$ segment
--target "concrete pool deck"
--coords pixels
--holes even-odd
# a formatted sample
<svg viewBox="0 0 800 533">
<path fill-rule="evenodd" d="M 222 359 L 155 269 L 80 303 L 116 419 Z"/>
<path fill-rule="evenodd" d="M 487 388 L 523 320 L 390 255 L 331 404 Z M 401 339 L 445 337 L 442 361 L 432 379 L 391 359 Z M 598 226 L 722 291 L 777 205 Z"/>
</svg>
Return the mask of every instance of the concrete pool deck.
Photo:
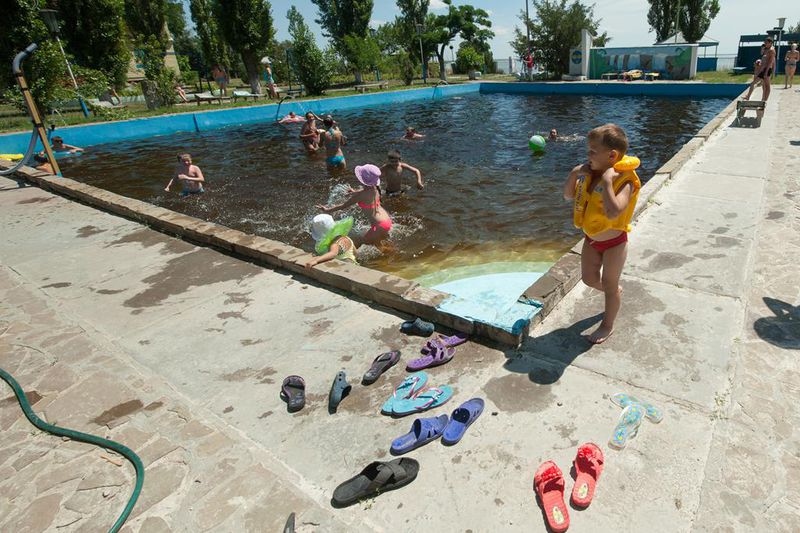
<svg viewBox="0 0 800 533">
<path fill-rule="evenodd" d="M 0 366 L 15 375 L 47 421 L 117 439 L 139 453 L 147 467 L 144 490 L 125 531 L 278 531 L 290 511 L 298 512 L 298 531 L 545 531 L 531 488 L 533 472 L 541 461 L 553 458 L 567 475 L 577 444 L 595 440 L 607 453 L 595 503 L 587 511 L 571 511 L 572 531 L 791 531 L 800 528 L 799 456 L 800 295 L 795 266 L 800 253 L 800 139 L 793 138 L 800 115 L 800 92 L 775 90 L 760 130 L 725 127 L 711 135 L 650 200 L 633 233 L 618 331 L 603 346 L 590 348 L 578 335 L 598 321 L 602 298 L 580 285 L 570 291 L 517 351 L 468 342 L 450 363 L 430 371 L 432 384 L 450 383 L 456 392 L 453 402 L 433 413 L 447 413 L 473 395 L 487 399 L 486 411 L 456 448 L 433 443 L 411 454 L 422 466 L 414 484 L 342 511 L 328 504 L 334 487 L 374 459 L 387 460 L 390 440 L 408 430 L 411 419 L 392 420 L 377 414 L 381 403 L 405 373 L 397 367 L 370 388 L 355 384 L 376 354 L 400 348 L 407 362 L 421 343 L 396 331 L 403 316 L 315 285 L 289 272 L 267 269 L 155 232 L 138 224 L 9 180 L 0 180 L 0 216 L 5 232 L 0 248 Z M 99 531 L 111 525 L 132 488 L 130 466 L 95 448 L 55 438 L 32 429 L 5 387 L 0 399 L 0 531 Z M 606 445 L 619 411 L 607 397 L 623 390 L 651 399 L 666 411 L 661 425 L 646 423 L 625 451 L 613 452 Z M 309 389 L 308 406 L 291 416 L 277 396 L 281 379 L 292 372 L 305 376 Z M 345 367 L 355 388 L 334 416 L 324 406 L 331 379 Z"/>
</svg>

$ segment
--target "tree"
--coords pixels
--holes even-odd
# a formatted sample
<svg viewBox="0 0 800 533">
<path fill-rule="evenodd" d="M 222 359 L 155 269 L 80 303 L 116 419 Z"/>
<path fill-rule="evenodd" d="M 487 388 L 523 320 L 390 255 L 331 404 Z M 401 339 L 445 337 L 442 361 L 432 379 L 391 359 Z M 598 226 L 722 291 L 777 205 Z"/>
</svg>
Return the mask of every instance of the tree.
<svg viewBox="0 0 800 533">
<path fill-rule="evenodd" d="M 397 0 L 396 3 L 401 15 L 395 18 L 396 33 L 402 45 L 408 53 L 408 57 L 415 63 L 418 61 L 422 63 L 423 77 L 426 77 L 427 67 L 427 58 L 436 51 L 437 46 L 435 36 L 429 29 L 435 27 L 436 15 L 428 13 L 430 0 Z M 423 31 L 422 35 L 417 35 L 417 24 L 423 25 Z M 422 45 L 422 55 L 420 55 L 420 40 Z"/>
<path fill-rule="evenodd" d="M 648 12 L 648 20 L 651 30 L 655 30 L 657 42 L 666 39 L 680 30 L 687 42 L 692 43 L 699 41 L 708 29 L 712 21 L 718 14 L 720 10 L 719 0 L 648 0 L 651 8 Z"/>
<path fill-rule="evenodd" d="M 454 6 L 451 0 L 443 0 L 448 7 L 447 14 L 434 16 L 432 27 L 428 29 L 437 46 L 435 50 L 439 62 L 441 79 L 446 81 L 445 62 L 445 51 L 454 38 L 458 36 L 471 43 L 484 44 L 495 34 L 488 29 L 491 25 L 488 14 L 485 10 L 476 8 L 471 5 Z M 475 52 L 475 46 L 471 47 Z"/>
<path fill-rule="evenodd" d="M 483 55 L 472 46 L 463 42 L 459 47 L 456 57 L 455 67 L 459 73 L 467 73 L 478 68 L 482 65 L 484 60 Z"/>
<path fill-rule="evenodd" d="M 292 48 L 290 53 L 292 69 L 304 85 L 306 92 L 310 95 L 319 95 L 330 86 L 332 79 L 331 60 L 316 44 L 314 35 L 295 6 L 292 6 L 287 13 L 287 18 L 289 22 L 289 33 L 292 39 Z"/>
<path fill-rule="evenodd" d="M 265 0 L 217 0 L 214 5 L 214 11 L 220 22 L 220 27 L 227 43 L 240 55 L 245 68 L 252 93 L 261 95 L 261 86 L 259 78 L 260 60 L 266 53 L 269 45 L 273 40 L 275 32 L 271 12 L 271 4 Z"/>
<path fill-rule="evenodd" d="M 523 10 L 519 17 L 530 30 L 532 47 L 535 60 L 557 79 L 568 70 L 570 49 L 580 45 L 581 30 L 586 29 L 596 35 L 601 21 L 594 18 L 594 6 L 587 6 L 579 0 L 574 0 L 568 5 L 568 0 L 532 0 L 535 14 L 531 19 L 527 18 Z M 515 39 L 510 44 L 521 58 L 527 53 L 528 47 L 526 33 L 515 27 Z M 594 39 L 594 46 L 605 45 L 610 39 L 605 32 Z"/>
<path fill-rule="evenodd" d="M 319 17 L 316 21 L 323 29 L 325 35 L 331 39 L 335 47 L 352 67 L 358 84 L 362 81 L 361 76 L 362 71 L 374 66 L 375 62 L 369 62 L 370 57 L 378 46 L 370 42 L 368 31 L 373 8 L 373 0 L 311 0 L 318 8 Z"/>
<path fill-rule="evenodd" d="M 125 0 L 125 11 L 127 26 L 135 37 L 139 37 L 148 40 L 152 36 L 162 43 L 163 48 L 167 47 L 164 32 L 164 28 L 167 18 L 167 6 L 165 0 Z"/>
<path fill-rule="evenodd" d="M 56 5 L 59 12 L 60 26 L 66 49 L 72 54 L 80 65 L 101 71 L 118 87 L 124 85 L 130 60 L 130 52 L 127 42 L 127 34 L 124 21 L 125 7 L 122 0 L 59 0 Z"/>
<path fill-rule="evenodd" d="M 230 66 L 230 59 L 227 51 L 227 47 L 216 20 L 213 15 L 212 8 L 209 0 L 190 0 L 190 11 L 192 19 L 195 25 L 200 43 L 200 47 L 203 58 L 203 68 L 200 69 L 202 74 L 207 75 L 210 66 L 216 64 Z"/>
<path fill-rule="evenodd" d="M 788 30 L 787 28 L 787 33 L 800 33 L 800 21 L 798 21 L 798 23 L 794 26 L 789 26 Z"/>
<path fill-rule="evenodd" d="M 648 0 L 650 4 L 650 8 L 647 15 L 647 20 L 651 31 L 656 31 L 656 41 L 660 42 L 672 35 L 676 27 L 676 18 L 678 14 L 677 0 Z"/>
<path fill-rule="evenodd" d="M 720 10 L 719 0 L 682 0 L 679 22 L 680 28 L 686 41 L 690 43 L 694 43 L 700 41 L 710 26 L 711 22 L 718 14 Z"/>
</svg>

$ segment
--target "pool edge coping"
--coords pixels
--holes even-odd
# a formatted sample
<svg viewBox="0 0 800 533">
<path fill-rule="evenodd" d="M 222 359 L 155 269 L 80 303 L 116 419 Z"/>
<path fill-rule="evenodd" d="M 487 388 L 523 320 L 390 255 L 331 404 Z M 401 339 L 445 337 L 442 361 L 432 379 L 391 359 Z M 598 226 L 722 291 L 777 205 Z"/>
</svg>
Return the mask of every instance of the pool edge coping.
<svg viewBox="0 0 800 533">
<path fill-rule="evenodd" d="M 581 238 L 568 252 L 560 257 L 546 273 L 522 293 L 522 299 L 539 301 L 542 305 L 540 312 L 533 316 L 529 329 L 533 328 L 543 321 L 569 291 L 577 285 L 581 277 Z M 663 165 L 655 172 L 653 176 L 641 189 L 631 224 L 636 222 L 652 203 L 652 198 L 671 180 L 674 175 L 686 165 L 709 138 L 713 134 L 721 129 L 726 121 L 736 112 L 738 96 L 707 123 Z"/>
<path fill-rule="evenodd" d="M 520 295 L 521 301 L 534 301 L 541 306 L 523 329 L 511 332 L 496 325 L 466 318 L 441 310 L 439 306 L 450 294 L 422 286 L 417 282 L 362 266 L 334 260 L 306 270 L 305 263 L 313 255 L 293 246 L 186 215 L 67 178 L 59 177 L 24 166 L 14 175 L 41 188 L 84 204 L 146 225 L 152 229 L 204 246 L 208 246 L 270 268 L 279 268 L 401 312 L 420 317 L 456 331 L 517 347 L 533 328 L 547 316 L 580 279 L 580 241 L 552 265 L 545 274 Z M 669 160 L 661 167 L 641 190 L 633 221 L 637 220 L 650 204 L 650 199 L 685 165 L 712 134 L 717 131 L 736 109 L 736 98 L 729 105 L 706 124 Z M 10 168 L 12 163 L 0 160 L 0 167 Z"/>
</svg>

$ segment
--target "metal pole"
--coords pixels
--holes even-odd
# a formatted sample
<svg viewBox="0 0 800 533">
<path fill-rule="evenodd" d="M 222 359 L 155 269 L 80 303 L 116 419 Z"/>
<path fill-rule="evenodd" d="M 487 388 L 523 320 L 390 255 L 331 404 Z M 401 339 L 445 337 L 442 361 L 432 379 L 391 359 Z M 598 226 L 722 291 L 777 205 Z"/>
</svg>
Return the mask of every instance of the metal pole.
<svg viewBox="0 0 800 533">
<path fill-rule="evenodd" d="M 529 14 L 529 2 L 530 1 L 526 0 L 525 4 L 526 12 L 526 19 L 527 43 L 527 48 L 528 56 L 531 57 L 530 31 L 529 22 L 530 19 Z M 531 73 L 527 62 L 525 62 L 526 70 L 528 74 L 528 77 L 530 77 L 532 73 Z"/>
<path fill-rule="evenodd" d="M 674 41 L 677 45 L 678 40 L 679 24 L 680 15 L 681 11 L 681 4 L 680 0 L 677 3 L 676 17 L 675 22 L 675 30 Z"/>
<path fill-rule="evenodd" d="M 59 37 L 57 34 L 54 34 L 55 39 L 64 58 L 68 72 L 72 82 L 83 113 L 85 117 L 89 117 L 89 112 L 83 100 L 79 94 L 77 94 L 78 90 L 78 85 L 75 78 L 69 62 L 66 55 Z"/>
<path fill-rule="evenodd" d="M 780 44 L 782 36 L 782 28 L 779 28 L 778 39 L 776 50 L 776 54 L 775 67 L 773 70 L 773 81 L 777 77 L 780 60 Z"/>
</svg>

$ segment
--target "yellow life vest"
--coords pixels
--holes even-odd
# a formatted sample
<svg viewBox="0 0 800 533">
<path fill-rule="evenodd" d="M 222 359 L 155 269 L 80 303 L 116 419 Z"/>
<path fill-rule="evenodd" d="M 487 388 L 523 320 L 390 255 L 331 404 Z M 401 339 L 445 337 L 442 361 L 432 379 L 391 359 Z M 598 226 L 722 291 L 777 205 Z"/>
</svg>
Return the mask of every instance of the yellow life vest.
<svg viewBox="0 0 800 533">
<path fill-rule="evenodd" d="M 618 192 L 629 181 L 633 186 L 629 203 L 625 210 L 614 219 L 610 219 L 606 216 L 603 205 L 603 182 L 596 183 L 592 191 L 587 191 L 592 179 L 592 175 L 581 175 L 578 179 L 574 201 L 573 216 L 573 221 L 576 228 L 581 228 L 590 237 L 611 229 L 630 232 L 631 228 L 630 224 L 638 197 L 641 184 L 635 169 L 641 165 L 638 158 L 630 156 L 625 156 L 613 166 L 620 175 L 613 181 L 614 192 Z"/>
</svg>

